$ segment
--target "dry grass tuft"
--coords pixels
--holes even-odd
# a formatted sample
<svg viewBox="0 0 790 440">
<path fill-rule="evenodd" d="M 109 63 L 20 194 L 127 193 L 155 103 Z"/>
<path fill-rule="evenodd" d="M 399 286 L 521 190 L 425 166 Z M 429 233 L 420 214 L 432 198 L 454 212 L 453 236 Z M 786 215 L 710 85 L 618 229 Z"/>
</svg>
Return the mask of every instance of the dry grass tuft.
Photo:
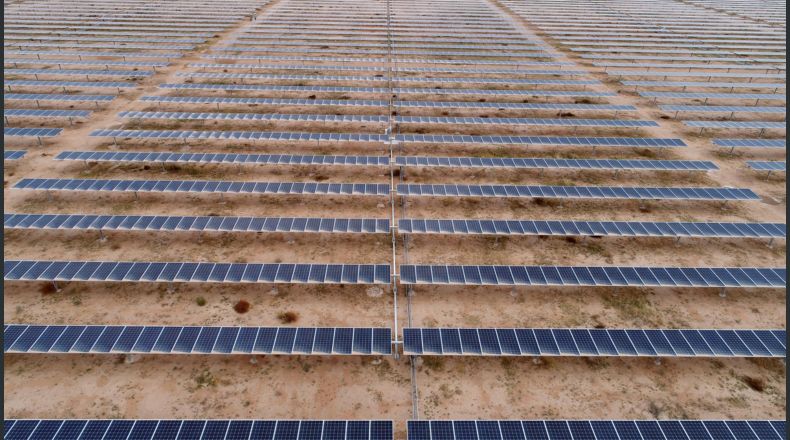
<svg viewBox="0 0 790 440">
<path fill-rule="evenodd" d="M 243 314 L 248 312 L 251 306 L 249 302 L 245 300 L 242 299 L 237 302 L 233 307 L 236 312 L 240 314 Z"/>
<path fill-rule="evenodd" d="M 290 311 L 286 312 L 279 313 L 277 317 L 282 323 L 287 324 L 293 323 L 297 321 L 299 317 L 298 313 Z"/>
<path fill-rule="evenodd" d="M 39 289 L 39 292 L 43 295 L 48 295 L 53 294 L 57 292 L 57 289 L 53 283 L 42 283 Z"/>
</svg>

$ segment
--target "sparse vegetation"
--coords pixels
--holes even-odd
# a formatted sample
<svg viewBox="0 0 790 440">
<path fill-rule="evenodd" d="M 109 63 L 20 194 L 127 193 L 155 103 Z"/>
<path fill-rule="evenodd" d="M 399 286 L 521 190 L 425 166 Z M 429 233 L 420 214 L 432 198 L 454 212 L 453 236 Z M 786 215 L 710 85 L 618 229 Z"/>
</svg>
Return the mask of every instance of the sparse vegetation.
<svg viewBox="0 0 790 440">
<path fill-rule="evenodd" d="M 289 324 L 293 323 L 297 321 L 299 317 L 298 313 L 291 311 L 285 311 L 287 312 L 282 312 L 277 315 L 277 319 L 282 323 L 285 324 Z"/>
<path fill-rule="evenodd" d="M 235 304 L 233 308 L 237 313 L 242 314 L 246 313 L 249 311 L 251 306 L 249 302 L 243 299 L 241 300 L 240 300 Z"/>
</svg>

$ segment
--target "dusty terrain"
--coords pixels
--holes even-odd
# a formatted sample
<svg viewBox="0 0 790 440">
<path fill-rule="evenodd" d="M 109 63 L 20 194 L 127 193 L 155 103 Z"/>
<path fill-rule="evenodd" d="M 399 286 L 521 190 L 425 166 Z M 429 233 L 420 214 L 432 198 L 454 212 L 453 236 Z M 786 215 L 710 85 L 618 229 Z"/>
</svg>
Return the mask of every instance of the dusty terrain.
<svg viewBox="0 0 790 440">
<path fill-rule="evenodd" d="M 408 358 L 272 356 L 179 356 L 9 355 L 4 357 L 4 417 L 89 418 L 379 418 L 396 420 L 396 438 L 405 438 L 405 419 L 416 418 L 785 418 L 786 370 L 780 360 L 712 359 L 653 359 L 523 358 L 418 357 Z M 365 286 L 243 285 L 163 285 L 112 283 L 68 283 L 57 293 L 46 283 L 5 282 L 4 323 L 277 326 L 344 326 L 421 327 L 786 328 L 785 290 L 730 290 L 723 299 L 715 289 L 492 288 L 430 287 L 385 287 L 383 296 L 368 296 Z M 97 128 L 288 131 L 382 133 L 382 124 L 258 123 L 226 121 L 128 120 L 116 116 L 125 110 L 217 112 L 215 105 L 155 104 L 137 100 L 142 96 L 226 96 L 335 99 L 387 99 L 386 95 L 314 93 L 178 91 L 157 88 L 158 84 L 186 82 L 176 73 L 209 70 L 187 67 L 188 63 L 258 63 L 250 60 L 210 60 L 201 58 L 290 1 L 277 0 L 258 10 L 257 22 L 242 21 L 138 84 L 40 148 L 33 142 L 6 139 L 6 148 L 27 147 L 27 157 L 4 165 L 4 212 L 341 217 L 390 218 L 391 206 L 387 197 L 356 197 L 139 194 L 56 193 L 50 201 L 44 193 L 11 189 L 23 177 L 143 179 L 199 179 L 391 183 L 389 167 L 212 165 L 109 164 L 53 161 L 58 152 L 91 150 L 390 155 L 389 146 L 351 143 L 201 142 L 122 140 L 117 147 L 111 140 L 86 136 Z M 745 160 L 784 160 L 784 151 L 739 150 L 732 156 L 710 146 L 711 131 L 698 135 L 604 74 L 563 49 L 558 60 L 580 63 L 562 68 L 590 72 L 573 78 L 602 80 L 586 90 L 620 92 L 614 96 L 584 102 L 635 105 L 637 110 L 616 117 L 659 121 L 660 127 L 639 130 L 579 128 L 579 136 L 637 136 L 684 139 L 687 149 L 635 149 L 411 144 L 394 149 L 394 155 L 664 159 L 712 160 L 721 169 L 711 173 L 529 170 L 525 171 L 428 168 L 398 169 L 392 182 L 655 186 L 726 186 L 752 188 L 764 201 L 739 203 L 598 201 L 395 197 L 395 218 L 463 218 L 786 222 L 785 174 L 766 176 L 746 168 Z M 5 231 L 5 259 L 144 260 L 167 261 L 393 263 L 390 235 L 111 232 L 103 242 L 96 231 Z M 745 239 L 655 239 L 410 236 L 397 235 L 394 263 L 734 266 L 784 267 L 786 242 Z M 573 137 L 572 128 L 430 125 L 401 127 L 401 132 L 433 134 L 547 134 Z M 219 111 L 264 113 L 387 114 L 388 108 L 352 107 L 223 105 Z M 401 114 L 430 116 L 557 117 L 556 112 L 408 108 Z M 521 32 L 534 33 L 537 29 L 497 2 L 480 0 Z M 366 72 L 341 72 L 317 66 L 308 70 L 255 69 L 255 73 L 374 75 Z M 481 96 L 401 95 L 404 100 L 477 101 Z M 546 102 L 546 98 L 490 96 L 486 100 L 503 102 Z M 253 304 L 248 314 L 237 314 L 232 306 L 242 298 Z M 298 313 L 298 321 L 284 325 L 277 315 L 287 311 Z M 295 81 L 247 80 L 243 83 L 297 85 Z M 610 113 L 574 112 L 575 117 L 615 117 Z M 497 85 L 471 83 L 443 87 L 501 88 Z M 377 83 L 347 84 L 324 81 L 315 84 L 386 87 Z M 576 103 L 575 98 L 551 97 L 550 102 Z M 260 61 L 271 64 L 294 64 L 298 61 Z M 320 56 L 349 56 L 327 50 Z M 11 126 L 34 126 L 13 119 Z M 438 67 L 432 64 L 408 64 L 412 67 Z M 443 77 L 475 75 L 436 73 Z"/>
</svg>

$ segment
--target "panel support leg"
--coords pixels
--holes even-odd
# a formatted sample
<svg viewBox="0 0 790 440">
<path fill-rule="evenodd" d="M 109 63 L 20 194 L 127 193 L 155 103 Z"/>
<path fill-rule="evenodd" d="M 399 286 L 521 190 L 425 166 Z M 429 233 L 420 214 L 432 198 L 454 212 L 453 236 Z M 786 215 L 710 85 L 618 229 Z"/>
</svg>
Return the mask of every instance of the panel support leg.
<svg viewBox="0 0 790 440">
<path fill-rule="evenodd" d="M 52 283 L 53 287 L 54 287 L 56 292 L 61 292 L 61 290 L 58 285 L 56 281 L 53 280 Z"/>
<path fill-rule="evenodd" d="M 721 288 L 719 292 L 719 297 L 724 298 L 726 298 L 727 297 L 726 288 Z"/>
</svg>

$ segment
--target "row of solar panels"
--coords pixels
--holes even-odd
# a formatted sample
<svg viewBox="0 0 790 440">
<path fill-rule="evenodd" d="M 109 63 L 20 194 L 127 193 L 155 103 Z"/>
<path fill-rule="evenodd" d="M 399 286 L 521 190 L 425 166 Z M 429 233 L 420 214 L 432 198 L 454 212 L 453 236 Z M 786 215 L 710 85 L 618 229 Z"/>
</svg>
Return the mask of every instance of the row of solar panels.
<svg viewBox="0 0 790 440">
<path fill-rule="evenodd" d="M 751 168 L 755 170 L 762 171 L 786 171 L 786 161 L 747 161 L 747 165 Z"/>
<path fill-rule="evenodd" d="M 54 160 L 67 160 L 121 162 L 203 163 L 234 164 L 291 165 L 340 165 L 385 166 L 391 164 L 388 156 L 334 156 L 214 153 L 131 152 L 106 151 L 66 151 L 58 154 Z M 716 165 L 708 161 L 664 160 L 590 159 L 518 158 L 435 157 L 426 156 L 399 156 L 394 159 L 397 166 L 449 167 L 532 168 L 553 168 L 619 170 L 647 170 L 708 171 L 719 170 Z"/>
<path fill-rule="evenodd" d="M 253 55 L 229 54 L 207 54 L 200 57 L 210 59 L 230 59 L 280 61 L 308 61 L 331 62 L 356 62 L 377 63 L 410 64 L 455 64 L 467 66 L 470 64 L 469 60 L 437 59 L 405 58 L 394 58 L 390 60 L 386 58 L 356 57 L 324 57 L 302 56 L 275 56 Z M 565 62 L 555 62 L 547 61 L 543 62 L 531 61 L 483 60 L 474 60 L 474 64 L 479 65 L 499 65 L 522 66 L 559 66 L 564 65 L 571 66 L 575 64 Z"/>
<path fill-rule="evenodd" d="M 103 215 L 81 214 L 19 214 L 5 213 L 4 218 L 4 228 L 19 229 L 33 229 L 124 230 L 173 231 L 282 232 L 363 233 L 390 233 L 390 219 L 334 218 L 275 217 L 197 216 Z"/>
<path fill-rule="evenodd" d="M 139 353 L 198 354 L 278 354 L 391 355 L 391 330 L 387 328 L 370 328 L 246 327 L 160 326 L 47 325 L 23 325 L 11 324 L 4 327 L 4 353 Z"/>
<path fill-rule="evenodd" d="M 116 98 L 116 95 L 99 95 L 77 94 L 34 94 L 12 93 L 7 93 L 3 95 L 5 100 L 48 101 L 97 102 L 106 102 L 111 101 Z"/>
<path fill-rule="evenodd" d="M 781 238 L 786 237 L 786 224 L 778 223 L 676 222 L 624 222 L 602 221 L 518 220 L 438 219 L 398 219 L 398 233 L 424 234 L 479 234 L 502 235 L 548 235 L 571 236 L 631 236 L 654 237 L 710 237 L 727 238 L 742 237 Z"/>
<path fill-rule="evenodd" d="M 373 142 L 389 142 L 389 136 L 382 134 L 358 133 L 275 132 L 247 131 L 206 131 L 184 130 L 123 130 L 101 129 L 90 132 L 91 137 L 176 139 L 259 140 L 284 141 L 322 141 Z M 555 145 L 589 147 L 685 147 L 686 145 L 681 139 L 665 138 L 592 137 L 525 136 L 480 136 L 458 135 L 418 135 L 403 134 L 394 136 L 395 142 L 414 143 L 458 143 L 462 144 L 473 143 L 521 145 Z"/>
<path fill-rule="evenodd" d="M 601 83 L 594 80 L 565 80 L 543 79 L 465 77 L 408 77 L 360 76 L 320 75 L 299 75 L 240 73 L 198 72 L 178 73 L 176 76 L 192 78 L 246 79 L 277 80 L 319 81 L 380 82 L 438 83 L 478 83 L 534 85 L 596 85 Z"/>
<path fill-rule="evenodd" d="M 164 89 L 187 90 L 230 90 L 259 91 L 347 93 L 404 94 L 453 95 L 493 95 L 516 96 L 555 96 L 578 97 L 610 97 L 615 94 L 609 92 L 577 91 L 542 90 L 532 89 L 527 90 L 509 89 L 457 89 L 435 88 L 386 88 L 339 86 L 311 86 L 277 85 L 235 84 L 197 83 L 182 83 L 178 84 L 164 83 L 157 87 Z"/>
<path fill-rule="evenodd" d="M 586 72 L 578 70 L 557 70 L 535 69 L 486 69 L 455 67 L 443 67 L 439 68 L 429 67 L 395 67 L 390 70 L 397 73 L 458 73 L 491 74 L 536 75 L 563 75 L 567 76 L 586 75 Z M 241 63 L 233 64 L 211 63 L 189 63 L 189 67 L 197 68 L 238 69 L 296 70 L 325 70 L 348 71 L 380 72 L 387 71 L 387 67 L 379 66 L 324 65 L 299 64 L 293 65 L 263 64 L 249 64 Z"/>
<path fill-rule="evenodd" d="M 55 56 L 98 57 L 119 57 L 123 59 L 132 58 L 175 59 L 181 58 L 183 54 L 178 52 L 170 53 L 148 52 L 120 52 L 82 51 L 69 51 L 27 50 L 16 50 L 14 51 L 4 50 L 4 55 L 9 56 L 29 55 L 44 56 Z"/>
<path fill-rule="evenodd" d="M 394 121 L 401 124 L 495 124 L 549 126 L 588 126 L 622 128 L 645 127 L 658 127 L 657 123 L 653 121 L 639 120 L 553 118 L 490 118 L 468 117 L 395 116 Z M 389 122 L 389 116 L 373 115 L 337 115 L 315 114 L 270 114 L 248 113 L 214 113 L 125 111 L 117 115 L 123 118 L 153 119 L 204 120 L 244 120 L 342 122 Z"/>
<path fill-rule="evenodd" d="M 786 139 L 713 139 L 712 143 L 717 146 L 722 147 L 728 147 L 733 148 L 737 147 L 750 148 L 786 148 Z"/>
<path fill-rule="evenodd" d="M 684 124 L 691 127 L 704 128 L 714 128 L 737 129 L 786 129 L 786 122 L 758 121 L 683 121 Z"/>
<path fill-rule="evenodd" d="M 162 419 L 116 419 L 74 420 L 4 419 L 4 440 L 26 440 L 30 439 L 45 440 L 65 439 L 82 440 L 106 439 L 151 440 L 173 439 L 184 440 L 246 440 L 250 439 L 271 440 L 393 440 L 393 422 L 382 420 L 243 420 L 194 419 L 184 420 Z"/>
<path fill-rule="evenodd" d="M 335 106 L 388 107 L 391 102 L 382 100 L 349 100 L 315 99 L 263 98 L 237 97 L 188 96 L 143 96 L 139 100 L 147 102 L 187 104 L 230 104 L 287 105 L 302 106 L 306 105 Z M 394 107 L 450 108 L 488 108 L 520 110 L 563 110 L 618 111 L 635 111 L 635 107 L 630 105 L 592 104 L 535 103 L 493 102 L 445 101 L 400 101 L 396 100 L 391 103 Z"/>
<path fill-rule="evenodd" d="M 4 353 L 150 353 L 195 354 L 294 354 L 391 355 L 391 329 L 384 328 L 230 327 L 171 326 L 37 325 L 9 324 L 4 329 Z M 587 356 L 782 357 L 786 357 L 786 330 L 607 329 L 455 328 L 404 328 L 403 352 L 407 355 L 547 356 Z"/>
<path fill-rule="evenodd" d="M 156 72 L 150 71 L 128 70 L 100 70 L 78 69 L 4 69 L 4 75 L 83 75 L 116 76 L 139 77 L 144 77 L 153 75 Z"/>
<path fill-rule="evenodd" d="M 71 118 L 86 118 L 90 116 L 91 111 L 83 110 L 69 110 L 47 109 L 18 109 L 4 108 L 3 113 L 4 117 L 14 116 L 23 117 L 41 117 L 64 118 L 62 117 Z"/>
<path fill-rule="evenodd" d="M 246 420 L 200 419 L 179 420 L 171 419 L 96 419 L 92 420 L 62 419 L 4 419 L 4 438 L 10 440 L 69 438 L 79 440 L 102 438 L 110 440 L 117 439 L 151 440 L 156 439 L 225 440 L 393 440 L 393 422 L 381 420 Z M 786 440 L 786 422 L 782 420 L 574 420 L 548 419 L 544 420 L 409 420 L 407 424 L 408 440 L 617 440 Z"/>
<path fill-rule="evenodd" d="M 668 287 L 747 287 L 786 288 L 786 268 L 747 268 L 659 267 L 595 266 L 533 266 L 431 265 L 400 265 L 400 282 L 404 284 L 469 285 L 502 285 L 603 286 L 629 286 L 636 287 L 645 286 Z"/>
<path fill-rule="evenodd" d="M 411 420 L 407 422 L 408 440 L 614 440 L 778 440 L 786 439 L 786 422 L 782 420 L 771 421 L 767 420 L 589 420 L 576 419 L 568 420 Z"/>
<path fill-rule="evenodd" d="M 17 189 L 64 191 L 156 192 L 209 193 L 352 195 L 390 195 L 390 186 L 386 184 L 362 183 L 259 182 L 184 180 L 121 180 L 99 179 L 65 179 L 23 178 L 13 186 Z M 509 197 L 599 199 L 658 200 L 696 200 L 717 201 L 740 200 L 761 200 L 751 189 L 691 187 L 608 187 L 586 186 L 537 186 L 515 185 L 467 185 L 397 184 L 397 194 L 404 196 L 476 197 Z"/>
<path fill-rule="evenodd" d="M 648 222 L 572 221 L 548 220 L 498 220 L 398 219 L 398 232 L 410 234 L 466 234 L 521 235 L 596 236 L 689 237 L 747 238 L 786 238 L 786 224 L 780 223 Z M 336 218 L 201 216 L 163 216 L 72 214 L 23 214 L 5 213 L 4 218 L 4 229 L 63 229 L 173 231 L 295 232 L 358 233 L 390 233 L 389 219 L 358 219 Z"/>
<path fill-rule="evenodd" d="M 36 128 L 14 127 L 4 127 L 4 136 L 25 137 L 54 137 L 60 134 L 64 130 L 61 128 Z"/>
<path fill-rule="evenodd" d="M 5 260 L 4 265 L 4 279 L 10 281 L 129 281 L 152 282 L 216 282 L 366 284 L 390 284 L 390 266 L 383 264 L 346 264 L 238 263 L 54 261 Z M 786 268 L 638 267 L 614 266 L 494 266 L 472 265 L 400 265 L 400 279 L 403 284 L 520 285 L 583 286 L 736 287 L 786 288 Z"/>
<path fill-rule="evenodd" d="M 639 91 L 640 96 L 648 98 L 686 99 L 697 100 L 702 99 L 706 101 L 712 99 L 726 99 L 730 100 L 739 99 L 753 99 L 757 100 L 764 99 L 785 101 L 785 94 L 749 93 L 706 93 L 684 92 L 661 92 Z"/>
<path fill-rule="evenodd" d="M 403 328 L 403 353 L 409 355 L 543 356 L 631 356 L 672 357 L 676 356 L 757 357 L 786 357 L 786 330 L 741 330 L 613 329 L 578 328 L 568 329 L 490 328 Z"/>
<path fill-rule="evenodd" d="M 4 160 L 17 160 L 22 158 L 28 152 L 24 150 L 4 150 Z"/>
<path fill-rule="evenodd" d="M 24 64 L 49 65 L 75 65 L 88 66 L 99 65 L 108 67 L 111 66 L 138 67 L 165 67 L 170 64 L 166 62 L 123 61 L 97 60 L 81 60 L 59 59 L 22 58 L 5 58 L 3 61 L 4 64 L 13 64 L 17 63 Z"/>
<path fill-rule="evenodd" d="M 137 87 L 137 83 L 129 82 L 89 81 L 66 81 L 44 80 L 5 80 L 4 84 L 10 92 L 12 86 L 21 87 L 60 87 L 65 88 L 69 87 L 80 88 L 132 88 Z M 59 95 L 52 95 L 54 98 L 46 98 L 46 100 L 60 100 L 56 98 Z M 20 100 L 23 98 L 5 98 L 8 99 L 16 99 Z M 19 96 L 25 96 L 23 93 Z"/>
<path fill-rule="evenodd" d="M 665 87 L 680 87 L 685 88 L 689 87 L 712 88 L 748 88 L 752 89 L 767 88 L 786 88 L 786 83 L 780 83 L 743 82 L 713 82 L 691 81 L 621 81 L 622 84 L 628 86 Z"/>
<path fill-rule="evenodd" d="M 718 78 L 742 78 L 781 79 L 785 79 L 786 77 L 785 73 L 780 74 L 776 73 L 772 74 L 746 73 L 739 73 L 729 72 L 725 73 L 705 72 L 675 72 L 653 71 L 607 71 L 607 75 L 626 76 L 651 76 L 674 77 L 695 77 Z"/>
<path fill-rule="evenodd" d="M 735 113 L 739 112 L 754 113 L 778 113 L 782 114 L 786 113 L 786 107 L 758 106 L 720 106 L 698 105 L 660 105 L 659 107 L 662 111 L 673 112 L 716 112 Z"/>
<path fill-rule="evenodd" d="M 27 281 L 117 281 L 140 282 L 238 282 L 261 283 L 315 283 L 338 284 L 387 284 L 391 283 L 390 266 L 386 264 L 335 264 L 245 263 L 151 262 L 114 262 L 5 260 L 4 265 L 4 279 L 10 281 L 18 280 Z"/>
</svg>

